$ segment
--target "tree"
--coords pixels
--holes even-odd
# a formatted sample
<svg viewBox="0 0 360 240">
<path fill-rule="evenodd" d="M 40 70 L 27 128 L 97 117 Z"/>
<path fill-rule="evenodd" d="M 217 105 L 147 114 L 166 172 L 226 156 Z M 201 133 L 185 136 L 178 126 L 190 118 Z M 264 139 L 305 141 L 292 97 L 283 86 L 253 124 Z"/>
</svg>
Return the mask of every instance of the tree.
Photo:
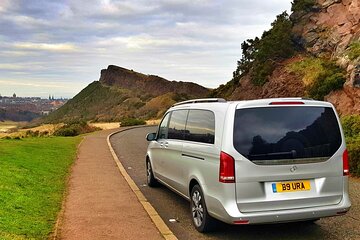
<svg viewBox="0 0 360 240">
<path fill-rule="evenodd" d="M 267 77 L 271 74 L 276 65 L 281 61 L 293 55 L 295 51 L 295 47 L 291 37 L 292 23 L 290 19 L 289 20 L 289 16 L 285 11 L 283 13 L 277 16 L 275 21 L 271 24 L 272 28 L 268 31 L 264 32 L 260 41 L 256 44 L 256 48 L 257 48 L 254 52 L 254 56 L 252 76 L 252 80 L 255 85 L 263 85 L 267 81 Z"/>
</svg>

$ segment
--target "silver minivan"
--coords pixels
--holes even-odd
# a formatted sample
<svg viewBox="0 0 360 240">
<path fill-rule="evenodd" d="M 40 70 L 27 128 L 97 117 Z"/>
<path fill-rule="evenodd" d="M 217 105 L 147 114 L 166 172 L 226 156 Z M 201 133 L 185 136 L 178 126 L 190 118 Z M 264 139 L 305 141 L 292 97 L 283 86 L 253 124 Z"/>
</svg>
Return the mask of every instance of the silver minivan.
<svg viewBox="0 0 360 240">
<path fill-rule="evenodd" d="M 296 221 L 312 221 L 325 217 L 343 215 L 348 211 L 351 205 L 348 192 L 348 178 L 349 172 L 348 157 L 342 128 L 334 107 L 330 103 L 299 98 L 283 98 L 242 101 L 226 101 L 222 99 L 196 99 L 178 103 L 172 106 L 165 114 L 156 133 L 146 135 L 149 142 L 146 159 L 147 182 L 150 187 L 156 186 L 159 182 L 190 201 L 190 209 L 194 227 L 201 232 L 212 230 L 215 219 L 231 224 L 247 224 L 274 223 Z"/>
</svg>

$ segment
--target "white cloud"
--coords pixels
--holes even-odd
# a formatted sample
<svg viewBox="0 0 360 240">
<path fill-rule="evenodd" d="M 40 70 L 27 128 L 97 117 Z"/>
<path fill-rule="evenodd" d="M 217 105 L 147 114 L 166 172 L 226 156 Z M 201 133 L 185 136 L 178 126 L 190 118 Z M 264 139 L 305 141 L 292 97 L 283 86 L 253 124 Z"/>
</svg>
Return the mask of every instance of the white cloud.
<svg viewBox="0 0 360 240">
<path fill-rule="evenodd" d="M 4 12 L 8 11 L 11 6 L 12 2 L 11 0 L 1 0 L 0 5 L 0 12 Z"/>
<path fill-rule="evenodd" d="M 28 29 L 32 29 L 38 27 L 44 26 L 48 26 L 50 24 L 46 21 L 41 19 L 37 19 L 33 17 L 24 15 L 20 15 L 14 14 L 16 15 L 8 15 L 3 17 L 3 19 L 8 20 L 11 22 L 12 22 L 22 28 Z"/>
<path fill-rule="evenodd" d="M 74 87 L 73 84 L 66 84 L 59 82 L 61 83 L 45 83 L 41 81 L 35 82 L 37 81 L 25 82 L 24 82 L 16 80 L 0 80 L 0 84 L 2 85 L 3 84 L 9 86 L 9 85 L 14 86 L 33 87 L 57 88 L 64 89 L 71 89 Z"/>
<path fill-rule="evenodd" d="M 25 68 L 22 66 L 16 65 L 16 64 L 0 63 L 0 70 L 20 70 Z"/>
<path fill-rule="evenodd" d="M 172 47 L 194 47 L 199 46 L 197 47 L 213 46 L 218 44 L 211 42 L 207 42 L 201 39 L 195 39 L 183 37 L 155 37 L 148 34 L 142 34 L 134 36 L 126 37 L 117 37 L 101 40 L 98 43 L 99 46 L 108 46 L 125 45 L 129 49 L 142 49 L 151 48 Z"/>
<path fill-rule="evenodd" d="M 11 79 L 12 85 L 8 82 L 0 82 L 2 94 L 5 88 L 12 92 L 14 88 L 33 93 L 40 92 L 41 86 L 48 91 L 53 86 L 70 86 L 74 83 L 77 87 L 61 90 L 70 96 L 74 95 L 91 81 L 98 80 L 100 69 L 112 64 L 118 65 L 148 74 L 155 74 L 171 80 L 193 81 L 208 87 L 215 87 L 230 80 L 241 53 L 240 44 L 246 39 L 261 35 L 263 31 L 269 28 L 276 15 L 290 7 L 290 0 L 229 0 L 225 1 L 215 0 L 66 0 L 53 1 L 0 0 L 0 68 L 2 81 Z M 36 86 L 25 85 L 34 82 Z"/>
<path fill-rule="evenodd" d="M 61 52 L 71 52 L 76 51 L 77 48 L 76 48 L 74 44 L 66 43 L 41 43 L 23 42 L 18 42 L 20 43 L 16 43 L 12 46 L 19 49 L 38 50 L 50 51 Z"/>
</svg>

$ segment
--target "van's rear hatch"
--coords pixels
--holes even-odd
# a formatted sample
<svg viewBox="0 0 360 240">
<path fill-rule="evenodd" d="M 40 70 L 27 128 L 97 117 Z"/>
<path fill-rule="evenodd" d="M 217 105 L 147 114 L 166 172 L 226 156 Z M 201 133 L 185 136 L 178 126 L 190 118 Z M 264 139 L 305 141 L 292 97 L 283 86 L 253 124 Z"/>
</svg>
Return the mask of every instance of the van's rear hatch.
<svg viewBox="0 0 360 240">
<path fill-rule="evenodd" d="M 344 149 L 341 149 L 342 139 L 338 119 L 332 107 L 324 106 L 315 106 L 300 104 L 298 105 L 282 105 L 237 109 L 235 113 L 233 139 L 234 147 L 239 154 L 235 159 L 236 191 L 238 208 L 243 212 L 278 210 L 330 205 L 340 203 L 343 193 L 342 156 Z"/>
</svg>

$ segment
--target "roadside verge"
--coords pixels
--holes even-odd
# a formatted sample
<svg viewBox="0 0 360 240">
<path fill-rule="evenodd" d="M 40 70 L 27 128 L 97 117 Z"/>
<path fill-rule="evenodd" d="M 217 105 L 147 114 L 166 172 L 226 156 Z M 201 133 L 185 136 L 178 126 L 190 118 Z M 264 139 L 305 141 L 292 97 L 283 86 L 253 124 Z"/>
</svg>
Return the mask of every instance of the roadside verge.
<svg viewBox="0 0 360 240">
<path fill-rule="evenodd" d="M 134 192 L 139 201 L 161 234 L 166 240 L 176 240 L 177 238 L 173 233 L 168 227 L 154 208 L 151 204 L 142 193 L 135 183 L 126 171 L 124 167 L 118 158 L 110 142 L 110 138 L 117 133 L 137 128 L 144 127 L 142 126 L 138 126 L 136 127 L 132 127 L 124 129 L 118 130 L 108 135 L 107 139 L 107 143 L 110 150 L 112 156 L 120 172 L 121 173 L 133 192 Z"/>
</svg>

